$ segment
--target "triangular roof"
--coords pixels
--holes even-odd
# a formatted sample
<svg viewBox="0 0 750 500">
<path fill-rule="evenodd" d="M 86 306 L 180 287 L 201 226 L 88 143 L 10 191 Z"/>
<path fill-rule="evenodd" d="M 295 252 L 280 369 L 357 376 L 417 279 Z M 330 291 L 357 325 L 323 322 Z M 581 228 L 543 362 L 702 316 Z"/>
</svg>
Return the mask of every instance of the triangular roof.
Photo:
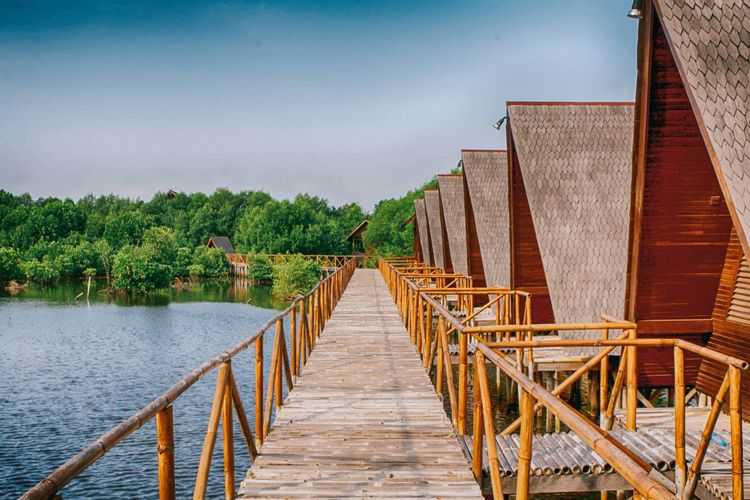
<svg viewBox="0 0 750 500">
<path fill-rule="evenodd" d="M 622 314 L 626 280 L 634 109 L 632 103 L 507 103 L 513 150 L 521 170 L 546 277 L 555 318 L 559 323 L 597 321 L 602 313 L 618 316 Z"/>
<path fill-rule="evenodd" d="M 505 151 L 485 150 L 462 150 L 461 155 L 463 167 L 475 221 L 486 284 L 491 287 L 509 286 L 510 278 L 510 259 L 508 195 L 507 155 Z"/>
<path fill-rule="evenodd" d="M 425 207 L 425 202 L 423 198 L 414 199 L 415 214 L 418 227 L 418 231 L 420 239 L 420 244 L 422 251 L 423 262 L 427 264 L 433 264 L 432 253 L 430 247 L 430 234 L 427 219 L 427 215 Z"/>
<path fill-rule="evenodd" d="M 405 227 L 414 222 L 416 215 L 417 214 L 413 213 L 402 223 L 402 227 Z"/>
<path fill-rule="evenodd" d="M 424 190 L 425 205 L 430 234 L 432 256 L 434 265 L 446 270 L 448 261 L 445 252 L 445 243 L 443 239 L 443 229 L 441 213 L 441 203 L 439 190 Z"/>
<path fill-rule="evenodd" d="M 450 251 L 453 270 L 456 273 L 469 275 L 468 262 L 464 184 L 463 175 L 449 174 L 438 175 L 438 182 L 448 243 Z"/>
<path fill-rule="evenodd" d="M 369 224 L 369 220 L 365 219 L 347 236 L 346 241 L 350 241 L 354 238 L 361 235 L 367 228 Z"/>
<path fill-rule="evenodd" d="M 750 128 L 747 123 L 750 116 L 750 4 L 746 1 L 720 1 L 654 0 L 654 6 L 660 17 L 665 34 L 686 89 L 720 183 L 745 252 L 750 255 L 750 246 L 747 239 L 750 234 Z"/>
<path fill-rule="evenodd" d="M 208 245 L 209 247 L 213 246 L 222 249 L 226 253 L 235 253 L 234 247 L 227 236 L 212 236 L 209 240 Z"/>
</svg>

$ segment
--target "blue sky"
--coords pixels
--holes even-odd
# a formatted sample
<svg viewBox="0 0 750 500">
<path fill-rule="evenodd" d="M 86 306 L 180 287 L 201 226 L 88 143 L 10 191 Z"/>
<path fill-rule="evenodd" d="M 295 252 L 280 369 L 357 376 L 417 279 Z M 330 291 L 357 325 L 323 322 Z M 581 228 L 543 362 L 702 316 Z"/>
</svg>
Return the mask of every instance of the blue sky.
<svg viewBox="0 0 750 500">
<path fill-rule="evenodd" d="M 87 193 L 147 197 L 167 189 L 209 192 L 222 186 L 235 190 L 261 189 L 281 198 L 308 191 L 338 204 L 356 200 L 369 210 L 378 199 L 399 195 L 458 163 L 460 148 L 503 148 L 505 137 L 490 126 L 502 115 L 507 100 L 542 100 L 625 101 L 634 99 L 637 22 L 627 18 L 628 0 L 318 1 L 242 2 L 111 0 L 4 0 L 0 12 L 0 187 L 16 193 L 79 197 Z"/>
</svg>

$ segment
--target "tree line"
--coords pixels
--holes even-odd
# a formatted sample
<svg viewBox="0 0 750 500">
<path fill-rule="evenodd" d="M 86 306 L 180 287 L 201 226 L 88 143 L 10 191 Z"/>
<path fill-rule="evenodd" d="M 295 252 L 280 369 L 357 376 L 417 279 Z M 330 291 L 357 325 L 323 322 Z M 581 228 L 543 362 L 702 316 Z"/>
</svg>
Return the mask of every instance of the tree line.
<svg viewBox="0 0 750 500">
<path fill-rule="evenodd" d="M 112 194 L 97 197 L 88 195 L 78 200 L 51 197 L 34 199 L 28 194 L 15 195 L 0 188 L 0 281 L 35 281 L 44 283 L 90 275 L 106 277 L 114 288 L 134 292 L 166 287 L 176 278 L 189 275 L 209 277 L 226 274 L 229 264 L 221 250 L 206 248 L 207 240 L 214 235 L 228 235 L 239 253 L 349 254 L 352 250 L 345 237 L 363 220 L 369 217 L 371 223 L 363 236 L 367 253 L 387 256 L 412 254 L 412 228 L 403 224 L 413 211 L 413 200 L 426 188 L 436 186 L 435 179 L 400 198 L 386 199 L 377 204 L 373 213 L 368 215 L 357 202 L 335 207 L 320 197 L 301 194 L 290 200 L 278 200 L 261 191 L 234 192 L 221 188 L 211 194 L 159 192 L 148 201 L 123 197 Z"/>
</svg>

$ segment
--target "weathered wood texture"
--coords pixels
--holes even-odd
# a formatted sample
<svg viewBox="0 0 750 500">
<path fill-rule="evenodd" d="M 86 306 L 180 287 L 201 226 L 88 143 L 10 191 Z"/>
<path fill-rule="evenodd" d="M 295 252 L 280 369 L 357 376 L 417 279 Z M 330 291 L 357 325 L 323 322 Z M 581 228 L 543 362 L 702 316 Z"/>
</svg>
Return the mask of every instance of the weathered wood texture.
<svg viewBox="0 0 750 500">
<path fill-rule="evenodd" d="M 479 240 L 475 217 L 475 211 L 468 188 L 466 177 L 464 175 L 464 201 L 466 220 L 467 253 L 468 267 L 468 273 L 472 280 L 472 284 L 476 287 L 486 287 L 486 279 L 479 244 Z M 479 295 L 474 297 L 473 301 L 475 306 L 480 306 L 486 304 L 489 300 L 486 295 Z"/>
<path fill-rule="evenodd" d="M 299 381 L 284 403 L 257 460 L 240 487 L 239 497 L 309 498 L 314 497 L 369 497 L 373 496 L 401 498 L 440 497 L 482 497 L 437 396 L 415 353 L 385 285 L 377 271 L 359 269 L 355 274 L 319 341 Z"/>
<path fill-rule="evenodd" d="M 629 319 L 638 320 L 660 320 L 711 319 L 724 263 L 732 223 L 726 203 L 686 92 L 660 24 L 654 19 L 651 53 L 641 56 L 651 59 L 649 90 L 648 108 L 647 139 L 639 148 L 645 148 L 645 159 L 642 172 L 644 188 L 634 196 L 642 198 L 642 209 L 634 223 L 639 229 L 634 236 L 638 251 L 638 258 L 635 274 L 631 271 L 631 295 L 635 302 L 629 305 Z M 673 384 L 673 363 L 669 354 L 665 356 L 657 350 L 643 349 L 639 355 L 640 382 L 645 385 L 662 386 Z M 680 337 L 693 342 L 704 343 L 710 331 L 702 332 L 661 332 L 658 337 Z M 689 356 L 686 360 L 686 384 L 695 384 L 699 361 Z"/>
</svg>

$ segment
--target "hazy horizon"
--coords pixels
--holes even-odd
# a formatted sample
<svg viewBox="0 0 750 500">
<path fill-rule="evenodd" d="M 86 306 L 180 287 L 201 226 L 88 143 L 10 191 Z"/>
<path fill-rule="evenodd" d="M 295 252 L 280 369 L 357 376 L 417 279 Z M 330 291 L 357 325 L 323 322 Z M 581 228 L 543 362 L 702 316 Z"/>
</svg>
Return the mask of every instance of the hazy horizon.
<svg viewBox="0 0 750 500">
<path fill-rule="evenodd" d="M 275 2 L 213 1 L 115 2 L 34 0 L 16 3 L 0 12 L 0 98 L 5 105 L 0 123 L 0 187 L 15 194 L 79 198 L 91 192 L 149 199 L 158 191 L 212 192 L 217 188 L 266 191 L 276 198 L 290 198 L 304 192 L 325 198 L 335 205 L 358 201 L 368 212 L 379 199 L 398 196 L 456 165 L 461 148 L 501 149 L 505 136 L 492 128 L 508 100 L 630 101 L 634 99 L 637 23 L 626 17 L 629 1 L 514 2 L 495 0 L 428 2 L 279 1 Z"/>
</svg>

